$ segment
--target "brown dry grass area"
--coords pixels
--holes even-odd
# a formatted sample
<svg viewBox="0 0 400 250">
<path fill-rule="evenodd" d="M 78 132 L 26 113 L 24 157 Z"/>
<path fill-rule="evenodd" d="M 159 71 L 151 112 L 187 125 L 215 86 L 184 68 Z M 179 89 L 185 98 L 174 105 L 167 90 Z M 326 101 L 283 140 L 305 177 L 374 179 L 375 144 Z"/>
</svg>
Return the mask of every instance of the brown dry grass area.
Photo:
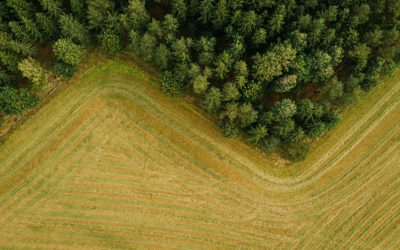
<svg viewBox="0 0 400 250">
<path fill-rule="evenodd" d="M 332 133 L 313 145 L 313 152 L 305 162 L 290 166 L 279 164 L 240 141 L 224 139 L 213 122 L 198 109 L 185 102 L 162 95 L 149 74 L 121 61 L 95 57 L 97 65 L 81 71 L 71 84 L 61 91 L 12 134 L 0 150 L 0 249 L 7 249 L 244 249 L 398 249 L 400 245 L 399 233 L 400 213 L 399 205 L 400 121 L 400 83 L 388 81 L 364 99 L 358 106 L 346 112 L 344 122 Z"/>
</svg>

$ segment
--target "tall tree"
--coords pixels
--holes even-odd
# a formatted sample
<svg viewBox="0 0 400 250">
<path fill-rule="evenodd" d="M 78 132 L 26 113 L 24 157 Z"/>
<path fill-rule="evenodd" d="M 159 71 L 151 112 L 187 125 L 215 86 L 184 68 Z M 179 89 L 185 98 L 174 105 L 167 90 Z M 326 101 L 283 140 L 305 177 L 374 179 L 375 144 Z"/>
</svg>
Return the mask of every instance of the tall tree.
<svg viewBox="0 0 400 250">
<path fill-rule="evenodd" d="M 67 39 L 60 39 L 54 43 L 53 48 L 54 53 L 57 59 L 61 60 L 66 63 L 72 65 L 78 65 L 82 60 L 86 52 L 84 48 L 72 42 L 71 40 Z"/>
<path fill-rule="evenodd" d="M 71 15 L 62 15 L 59 20 L 60 26 L 61 34 L 64 38 L 68 38 L 72 40 L 73 42 L 81 44 L 88 44 L 89 42 L 89 33 L 85 26 L 85 25 L 82 24 L 76 19 Z"/>
<path fill-rule="evenodd" d="M 229 17 L 229 11 L 228 6 L 226 0 L 218 0 L 215 11 L 214 12 L 212 20 L 213 23 L 215 28 L 218 29 L 222 28 L 227 22 Z"/>
<path fill-rule="evenodd" d="M 225 51 L 220 54 L 215 62 L 215 75 L 218 79 L 222 80 L 226 77 L 232 66 L 233 62 L 233 61 L 230 55 L 227 51 Z"/>
<path fill-rule="evenodd" d="M 199 7 L 200 15 L 199 20 L 204 24 L 208 23 L 212 18 L 214 7 L 214 0 L 201 0 Z"/>
<path fill-rule="evenodd" d="M 21 72 L 23 76 L 27 78 L 34 86 L 38 86 L 46 82 L 46 73 L 45 71 L 36 60 L 30 57 L 29 57 L 25 59 L 24 59 L 18 64 L 18 68 Z"/>
<path fill-rule="evenodd" d="M 50 41 L 56 38 L 58 34 L 58 26 L 56 20 L 51 17 L 50 17 L 43 13 L 39 12 L 35 14 L 36 22 L 44 34 L 44 39 L 47 39 L 45 40 Z"/>
<path fill-rule="evenodd" d="M 287 70 L 296 57 L 296 50 L 289 44 L 280 44 L 275 46 L 269 51 L 263 55 L 257 55 L 253 58 L 254 62 L 254 73 L 255 77 L 261 81 L 267 81 L 265 82 L 271 81 L 274 77 L 282 75 L 283 71 Z"/>
<path fill-rule="evenodd" d="M 171 4 L 172 8 L 172 12 L 174 16 L 175 16 L 182 22 L 186 20 L 187 12 L 187 6 L 185 0 L 173 0 Z"/>
<path fill-rule="evenodd" d="M 203 100 L 202 101 L 202 105 L 209 113 L 213 113 L 217 112 L 220 109 L 222 101 L 222 95 L 219 89 L 214 87 L 211 87 L 204 96 Z"/>
<path fill-rule="evenodd" d="M 48 12 L 51 16 L 56 18 L 60 16 L 62 13 L 63 12 L 62 7 L 62 1 L 60 0 L 40 0 L 40 3 L 43 9 Z"/>
<path fill-rule="evenodd" d="M 113 1 L 109 0 L 87 0 L 87 17 L 89 24 L 90 28 L 94 29 L 98 29 L 105 26 L 106 18 L 108 15 L 114 8 L 115 3 Z M 134 1 L 130 1 L 129 10 L 131 7 L 131 2 L 135 2 Z"/>
</svg>

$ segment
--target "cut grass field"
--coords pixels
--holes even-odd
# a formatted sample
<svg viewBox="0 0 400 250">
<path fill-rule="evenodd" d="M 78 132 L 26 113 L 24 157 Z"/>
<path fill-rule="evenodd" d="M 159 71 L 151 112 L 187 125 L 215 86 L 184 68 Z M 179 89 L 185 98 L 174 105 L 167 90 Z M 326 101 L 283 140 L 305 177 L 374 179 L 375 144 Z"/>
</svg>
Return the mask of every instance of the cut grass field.
<svg viewBox="0 0 400 250">
<path fill-rule="evenodd" d="M 78 73 L 68 86 L 58 93 L 35 114 L 16 130 L 0 148 L 0 249 L 160 249 L 216 249 L 237 248 L 276 249 L 400 249 L 400 142 L 400 74 L 393 80 L 387 80 L 373 92 L 363 97 L 360 103 L 345 112 L 343 121 L 338 128 L 313 145 L 311 155 L 303 162 L 288 166 L 280 164 L 238 140 L 228 140 L 222 137 L 214 123 L 198 109 L 181 100 L 167 97 L 161 93 L 151 76 L 130 63 L 117 59 L 111 61 L 95 55 L 91 60 L 95 65 Z"/>
</svg>

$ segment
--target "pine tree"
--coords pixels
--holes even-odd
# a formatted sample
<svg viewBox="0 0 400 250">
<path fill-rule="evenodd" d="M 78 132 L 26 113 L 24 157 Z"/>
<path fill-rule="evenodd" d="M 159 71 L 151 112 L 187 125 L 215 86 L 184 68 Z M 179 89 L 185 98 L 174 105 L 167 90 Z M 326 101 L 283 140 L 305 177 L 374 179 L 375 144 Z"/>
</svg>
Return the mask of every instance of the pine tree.
<svg viewBox="0 0 400 250">
<path fill-rule="evenodd" d="M 186 0 L 173 0 L 171 4 L 172 6 L 172 12 L 175 17 L 176 17 L 182 22 L 186 20 L 187 12 L 187 7 L 185 1 Z"/>
<path fill-rule="evenodd" d="M 79 64 L 82 60 L 86 52 L 84 48 L 72 42 L 71 40 L 67 39 L 60 39 L 54 43 L 53 48 L 54 53 L 57 59 L 61 60 L 66 63 L 74 66 Z"/>
<path fill-rule="evenodd" d="M 209 82 L 208 82 L 206 77 L 202 75 L 199 75 L 194 79 L 193 84 L 193 91 L 197 94 L 203 94 L 207 89 L 209 85 Z"/>
<path fill-rule="evenodd" d="M 284 5 L 279 5 L 275 11 L 271 18 L 268 22 L 268 26 L 271 31 L 274 32 L 280 32 L 283 27 L 286 13 L 286 9 Z"/>
<path fill-rule="evenodd" d="M 58 18 L 62 13 L 63 12 L 62 7 L 62 1 L 60 0 L 39 0 L 42 7 L 47 13 L 53 17 Z"/>
<path fill-rule="evenodd" d="M 238 89 L 237 88 L 234 83 L 230 82 L 226 82 L 224 85 L 223 90 L 223 99 L 226 101 L 234 101 L 239 99 L 240 97 L 240 93 Z"/>
<path fill-rule="evenodd" d="M 148 25 L 148 29 L 149 33 L 153 36 L 158 40 L 162 40 L 163 36 L 163 31 L 161 25 L 159 21 L 153 18 L 151 22 Z"/>
<path fill-rule="evenodd" d="M 260 28 L 253 34 L 252 39 L 252 43 L 256 46 L 260 46 L 265 44 L 266 42 L 267 36 L 267 32 L 264 28 Z"/>
<path fill-rule="evenodd" d="M 159 70 L 166 70 L 168 69 L 171 57 L 171 55 L 170 51 L 166 45 L 164 44 L 160 44 L 162 45 L 159 45 L 155 52 L 155 54 L 154 56 L 156 64 Z"/>
<path fill-rule="evenodd" d="M 228 19 L 229 12 L 228 7 L 226 0 L 218 0 L 215 11 L 213 15 L 212 21 L 214 25 L 214 27 L 218 29 L 221 28 L 227 23 Z"/>
<path fill-rule="evenodd" d="M 232 67 L 233 61 L 230 55 L 227 51 L 223 51 L 218 57 L 215 63 L 215 75 L 218 79 L 223 80 Z"/>
<path fill-rule="evenodd" d="M 39 12 L 35 14 L 36 22 L 44 34 L 44 39 L 48 40 L 46 41 L 51 41 L 51 40 L 56 38 L 58 34 L 58 29 L 56 21 L 52 18 L 42 13 Z"/>
<path fill-rule="evenodd" d="M 287 70 L 296 57 L 296 50 L 289 44 L 281 44 L 274 47 L 264 55 L 257 55 L 253 58 L 254 62 L 254 73 L 255 77 L 261 81 L 267 81 L 265 82 L 271 81 L 274 77 L 282 75 L 283 71 Z"/>
<path fill-rule="evenodd" d="M 215 113 L 220 109 L 222 101 L 222 95 L 219 89 L 214 87 L 211 87 L 206 93 L 202 101 L 202 106 L 210 113 Z"/>
<path fill-rule="evenodd" d="M 241 128 L 245 128 L 250 126 L 256 121 L 258 117 L 258 113 L 253 107 L 251 104 L 252 103 L 244 103 L 240 105 L 239 110 L 239 118 L 240 126 Z"/>
<path fill-rule="evenodd" d="M 260 23 L 259 17 L 257 15 L 254 11 L 249 11 L 244 13 L 243 13 L 240 19 L 239 30 L 242 34 L 247 35 L 248 35 L 255 31 L 258 27 Z"/>
<path fill-rule="evenodd" d="M 46 73 L 45 71 L 40 65 L 37 61 L 30 57 L 27 58 L 18 63 L 18 68 L 21 72 L 23 76 L 31 81 L 34 86 L 38 86 L 46 82 Z"/>
<path fill-rule="evenodd" d="M 128 20 L 126 25 L 128 30 L 131 30 L 140 31 L 144 29 L 149 21 L 150 21 L 150 17 L 145 8 L 145 1 L 141 0 L 129 0 L 128 9 L 127 7 Z"/>
<path fill-rule="evenodd" d="M 198 61 L 200 65 L 209 65 L 214 61 L 215 53 L 216 38 L 212 37 L 213 38 L 201 37 L 199 41 L 197 42 L 198 50 Z"/>
<path fill-rule="evenodd" d="M 32 2 L 31 1 L 23 0 L 7 0 L 6 2 L 7 6 L 8 6 L 16 13 L 19 18 L 23 17 L 27 17 L 28 18 L 32 16 L 32 10 L 34 10 L 34 7 Z"/>
<path fill-rule="evenodd" d="M 98 29 L 104 27 L 106 20 L 106 18 L 110 12 L 114 9 L 114 2 L 110 0 L 88 0 L 87 3 L 88 7 L 87 8 L 87 17 L 89 24 L 90 28 L 94 29 Z"/>
<path fill-rule="evenodd" d="M 77 0 L 70 0 L 70 3 L 71 11 L 75 17 L 79 19 L 81 21 L 85 20 L 86 16 L 86 5 L 85 1 Z"/>
<path fill-rule="evenodd" d="M 169 14 L 167 14 L 164 18 L 164 20 L 162 24 L 163 28 L 164 29 L 166 34 L 165 35 L 172 33 L 172 34 L 176 32 L 177 31 L 179 27 L 179 23 L 177 19 L 173 16 Z"/>
<path fill-rule="evenodd" d="M 207 24 L 212 18 L 214 6 L 214 0 L 201 0 L 199 7 L 200 15 L 199 19 L 203 24 Z"/>
<path fill-rule="evenodd" d="M 145 61 L 152 62 L 154 57 L 154 51 L 157 45 L 157 42 L 155 37 L 146 32 L 143 36 L 142 36 L 140 44 L 140 54 L 143 58 Z"/>
<path fill-rule="evenodd" d="M 249 132 L 247 136 L 247 140 L 251 143 L 256 145 L 261 143 L 268 134 L 268 130 L 264 125 L 258 124 L 257 126 L 252 128 Z"/>
<path fill-rule="evenodd" d="M 187 45 L 186 39 L 182 37 L 182 38 L 179 39 L 173 42 L 172 46 L 171 44 L 171 49 L 172 55 L 175 61 L 179 63 L 185 63 L 190 61 L 190 53 L 189 48 Z"/>
<path fill-rule="evenodd" d="M 89 43 L 89 33 L 85 26 L 85 25 L 82 24 L 76 19 L 71 15 L 62 15 L 59 20 L 60 26 L 60 32 L 62 36 L 62 37 L 71 39 L 73 42 L 86 45 Z"/>
</svg>

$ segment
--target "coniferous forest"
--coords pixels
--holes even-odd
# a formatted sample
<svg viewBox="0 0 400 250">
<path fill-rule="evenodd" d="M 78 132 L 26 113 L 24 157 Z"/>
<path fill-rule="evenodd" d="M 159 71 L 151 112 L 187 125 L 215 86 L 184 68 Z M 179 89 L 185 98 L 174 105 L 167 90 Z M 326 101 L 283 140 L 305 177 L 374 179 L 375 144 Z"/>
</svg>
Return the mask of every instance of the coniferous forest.
<svg viewBox="0 0 400 250">
<path fill-rule="evenodd" d="M 399 30 L 400 0 L 199 0 L 120 0 L 1 0 L 0 5 L 0 112 L 4 115 L 17 114 L 35 106 L 39 100 L 34 91 L 47 81 L 46 71 L 38 58 L 44 58 L 40 48 L 47 47 L 52 50 L 51 62 L 53 73 L 66 79 L 71 78 L 86 54 L 95 47 L 100 47 L 111 57 L 125 50 L 132 50 L 137 57 L 158 69 L 161 91 L 176 96 L 187 94 L 196 97 L 196 103 L 214 116 L 226 138 L 240 136 L 250 143 L 267 152 L 281 152 L 283 156 L 292 161 L 302 160 L 307 155 L 310 140 L 320 137 L 338 123 L 341 110 L 347 105 L 354 103 L 359 95 L 377 85 L 382 77 L 393 75 L 400 62 Z"/>
</svg>

